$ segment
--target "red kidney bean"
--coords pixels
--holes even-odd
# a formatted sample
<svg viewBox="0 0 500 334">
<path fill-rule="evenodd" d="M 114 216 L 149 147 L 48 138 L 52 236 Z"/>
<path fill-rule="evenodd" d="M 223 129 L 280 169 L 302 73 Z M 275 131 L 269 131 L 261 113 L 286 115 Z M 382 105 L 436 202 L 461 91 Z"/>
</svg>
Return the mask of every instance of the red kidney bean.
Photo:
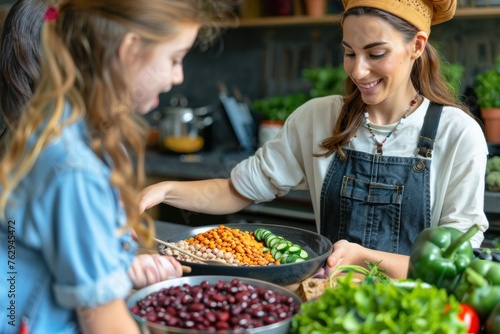
<svg viewBox="0 0 500 334">
<path fill-rule="evenodd" d="M 199 285 L 191 286 L 185 283 L 181 286 L 166 288 L 151 294 L 140 300 L 131 308 L 131 312 L 151 322 L 172 327 L 197 329 L 202 331 L 231 330 L 244 333 L 247 328 L 255 328 L 275 323 L 291 317 L 299 310 L 299 305 L 295 303 L 293 298 L 270 290 L 243 283 L 234 278 L 231 282 L 219 281 L 213 285 L 204 280 Z"/>
<path fill-rule="evenodd" d="M 225 330 L 229 329 L 229 324 L 227 322 L 219 321 L 215 324 L 215 328 L 218 330 Z"/>
<path fill-rule="evenodd" d="M 205 305 L 204 305 L 200 303 L 194 303 L 190 305 L 189 304 L 188 309 L 189 311 L 198 312 L 200 312 L 205 309 Z"/>
<path fill-rule="evenodd" d="M 217 318 L 214 312 L 208 311 L 209 312 L 205 312 L 205 319 L 207 319 L 210 323 L 214 323 L 217 319 Z"/>
</svg>

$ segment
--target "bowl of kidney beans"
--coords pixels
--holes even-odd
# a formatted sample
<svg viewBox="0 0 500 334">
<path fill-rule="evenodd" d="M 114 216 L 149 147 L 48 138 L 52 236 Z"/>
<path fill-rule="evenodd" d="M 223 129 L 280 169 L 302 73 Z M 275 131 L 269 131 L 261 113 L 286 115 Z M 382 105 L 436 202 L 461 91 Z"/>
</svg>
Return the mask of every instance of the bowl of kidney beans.
<svg viewBox="0 0 500 334">
<path fill-rule="evenodd" d="M 222 333 L 226 334 L 235 333 L 254 333 L 285 334 L 289 332 L 291 318 L 300 310 L 301 301 L 300 297 L 290 290 L 274 284 L 251 278 L 228 276 L 188 276 L 164 281 L 139 290 L 132 294 L 127 300 L 127 306 L 133 317 L 139 324 L 143 333 L 157 334 L 178 333 Z"/>
</svg>

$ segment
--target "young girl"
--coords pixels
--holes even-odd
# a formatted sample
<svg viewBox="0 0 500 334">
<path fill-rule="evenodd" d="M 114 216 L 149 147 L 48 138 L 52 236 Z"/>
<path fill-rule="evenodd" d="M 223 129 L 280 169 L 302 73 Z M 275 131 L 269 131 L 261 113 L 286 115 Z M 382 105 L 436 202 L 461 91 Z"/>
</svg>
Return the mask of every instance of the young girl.
<svg viewBox="0 0 500 334">
<path fill-rule="evenodd" d="M 148 273 L 138 273 L 131 264 L 138 246 L 130 234 L 133 228 L 141 241 L 148 241 L 151 230 L 142 224 L 136 196 L 143 179 L 144 132 L 132 112 L 146 113 L 158 104 L 158 95 L 183 81 L 182 60 L 202 31 L 202 41 L 208 41 L 217 19 L 219 2 L 200 0 L 64 0 L 59 8 L 51 7 L 44 13 L 45 22 L 42 31 L 42 51 L 41 76 L 33 97 L 21 113 L 0 166 L 0 240 L 0 260 L 11 267 L 2 273 L 1 282 L 11 282 L 11 291 L 5 304 L 2 296 L 2 312 L 1 333 L 18 333 L 22 317 L 28 320 L 30 333 L 138 333 L 138 329 L 126 308 L 124 300 L 133 284 L 129 275 L 139 284 L 149 283 Z M 137 170 L 132 163 L 131 157 L 137 157 Z"/>
<path fill-rule="evenodd" d="M 344 68 L 348 76 L 345 96 L 330 96 L 309 101 L 293 113 L 278 136 L 258 150 L 254 156 L 242 162 L 233 169 L 230 179 L 214 179 L 189 183 L 165 182 L 145 188 L 140 208 L 145 209 L 162 202 L 188 210 L 214 214 L 226 214 L 240 210 L 251 202 L 269 201 L 294 189 L 308 189 L 311 195 L 318 231 L 335 242 L 327 263 L 330 270 L 341 264 L 365 265 L 364 261 L 379 262 L 391 277 L 402 278 L 407 276 L 410 249 L 417 234 L 429 226 L 447 225 L 464 231 L 476 223 L 481 229 L 471 240 L 473 247 L 479 247 L 488 224 L 483 210 L 484 190 L 484 174 L 487 156 L 487 146 L 481 128 L 464 106 L 457 102 L 440 73 L 438 54 L 428 41 L 432 25 L 451 19 L 455 13 L 456 0 L 343 0 L 345 11 L 341 22 L 343 31 Z M 206 194 L 204 187 L 214 195 L 194 199 L 192 194 Z"/>
</svg>

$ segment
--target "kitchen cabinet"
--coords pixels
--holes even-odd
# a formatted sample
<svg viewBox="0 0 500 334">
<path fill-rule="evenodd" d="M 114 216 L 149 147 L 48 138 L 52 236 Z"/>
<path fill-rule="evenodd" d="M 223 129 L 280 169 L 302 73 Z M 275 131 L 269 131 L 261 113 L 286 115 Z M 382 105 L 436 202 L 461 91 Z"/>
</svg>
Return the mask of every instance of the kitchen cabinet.
<svg viewBox="0 0 500 334">
<path fill-rule="evenodd" d="M 317 17 L 313 17 L 305 15 L 275 16 L 268 16 L 248 18 L 242 18 L 239 22 L 239 28 L 274 26 L 312 25 L 336 24 L 340 22 L 341 14 L 331 14 Z M 500 6 L 493 6 L 489 7 L 476 7 L 458 8 L 454 19 L 480 19 L 485 18 L 500 17 Z"/>
</svg>

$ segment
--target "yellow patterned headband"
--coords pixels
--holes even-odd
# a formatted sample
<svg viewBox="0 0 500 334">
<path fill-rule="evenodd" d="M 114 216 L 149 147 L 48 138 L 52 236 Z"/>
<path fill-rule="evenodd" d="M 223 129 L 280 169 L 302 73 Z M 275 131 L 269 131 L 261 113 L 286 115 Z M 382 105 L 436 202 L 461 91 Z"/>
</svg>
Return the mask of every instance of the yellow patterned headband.
<svg viewBox="0 0 500 334">
<path fill-rule="evenodd" d="M 430 26 L 450 20 L 454 16 L 457 4 L 455 0 L 343 0 L 343 4 L 346 11 L 355 7 L 370 7 L 382 10 L 392 14 L 414 25 L 420 30 L 424 31 L 430 35 Z"/>
</svg>

